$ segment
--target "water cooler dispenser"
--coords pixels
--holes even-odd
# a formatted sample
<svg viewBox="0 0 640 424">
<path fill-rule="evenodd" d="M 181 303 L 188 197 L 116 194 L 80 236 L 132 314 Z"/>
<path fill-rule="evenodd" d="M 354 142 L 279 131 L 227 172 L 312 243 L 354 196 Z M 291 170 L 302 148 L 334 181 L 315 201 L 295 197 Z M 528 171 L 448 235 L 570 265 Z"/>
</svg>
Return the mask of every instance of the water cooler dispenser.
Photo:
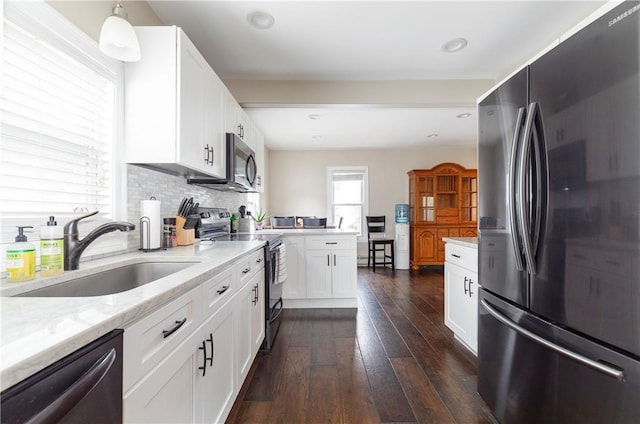
<svg viewBox="0 0 640 424">
<path fill-rule="evenodd" d="M 410 249 L 409 214 L 409 204 L 395 204 L 395 269 L 408 270 L 410 262 Z"/>
</svg>

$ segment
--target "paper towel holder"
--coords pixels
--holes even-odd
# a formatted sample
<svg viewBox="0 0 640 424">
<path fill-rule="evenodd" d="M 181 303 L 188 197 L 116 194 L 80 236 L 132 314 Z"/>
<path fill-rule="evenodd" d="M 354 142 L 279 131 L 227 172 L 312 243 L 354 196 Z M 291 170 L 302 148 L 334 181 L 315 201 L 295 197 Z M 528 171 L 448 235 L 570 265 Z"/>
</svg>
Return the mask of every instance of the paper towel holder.
<svg viewBox="0 0 640 424">
<path fill-rule="evenodd" d="M 151 246 L 150 233 L 150 219 L 146 216 L 144 216 L 139 219 L 140 225 L 140 246 L 139 250 L 145 252 L 149 252 L 161 250 L 167 250 L 162 247 L 154 248 L 144 248 L 145 244 L 143 238 L 145 232 L 144 228 L 146 227 L 146 246 Z"/>
<path fill-rule="evenodd" d="M 161 246 L 154 248 L 150 248 L 151 244 L 151 219 L 147 216 L 142 216 L 139 221 L 140 235 L 140 246 L 139 250 L 145 252 L 149 252 L 163 250 L 167 250 Z M 144 241 L 145 227 L 146 229 L 146 244 L 147 248 L 145 248 L 145 239 Z M 151 196 L 149 200 L 156 200 L 155 196 Z"/>
</svg>

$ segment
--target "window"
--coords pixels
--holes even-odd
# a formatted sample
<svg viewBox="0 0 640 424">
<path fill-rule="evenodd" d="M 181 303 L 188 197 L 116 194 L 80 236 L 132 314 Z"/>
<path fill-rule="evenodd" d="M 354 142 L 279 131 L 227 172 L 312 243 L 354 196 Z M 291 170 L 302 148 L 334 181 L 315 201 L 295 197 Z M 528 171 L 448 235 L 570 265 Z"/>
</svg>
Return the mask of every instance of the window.
<svg viewBox="0 0 640 424">
<path fill-rule="evenodd" d="M 81 211 L 100 211 L 96 218 L 80 226 L 81 234 L 105 221 L 123 217 L 126 206 L 124 183 L 124 168 L 118 161 L 116 140 L 122 140 L 122 109 L 123 71 L 121 63 L 107 58 L 100 52 L 96 43 L 43 2 L 5 2 L 2 66 L 0 165 L 0 189 L 1 243 L 12 243 L 16 233 L 15 225 L 32 225 L 34 230 L 27 234 L 30 241 L 39 239 L 37 229 L 46 222 L 49 215 L 54 215 L 60 226 Z M 126 248 L 126 237 L 115 234 L 111 237 L 105 237 L 93 246 L 92 253 L 103 253 Z"/>
<path fill-rule="evenodd" d="M 342 217 L 342 229 L 346 229 L 357 231 L 359 236 L 363 236 L 364 219 L 368 212 L 368 167 L 358 166 L 352 167 L 329 167 L 328 170 L 328 202 L 329 207 L 328 216 L 335 225 L 338 225 Z"/>
</svg>

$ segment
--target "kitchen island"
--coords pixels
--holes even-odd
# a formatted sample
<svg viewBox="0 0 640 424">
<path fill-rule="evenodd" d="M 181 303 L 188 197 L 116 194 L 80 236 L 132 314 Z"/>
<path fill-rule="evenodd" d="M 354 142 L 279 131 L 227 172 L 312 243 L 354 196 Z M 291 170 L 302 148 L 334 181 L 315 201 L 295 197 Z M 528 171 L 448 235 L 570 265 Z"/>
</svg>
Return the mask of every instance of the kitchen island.
<svg viewBox="0 0 640 424">
<path fill-rule="evenodd" d="M 283 308 L 357 308 L 357 246 L 356 242 L 357 232 L 349 230 L 316 228 L 296 228 L 294 229 L 278 229 L 262 230 L 261 232 L 282 234 L 286 250 L 286 257 L 287 279 L 283 287 Z"/>
</svg>

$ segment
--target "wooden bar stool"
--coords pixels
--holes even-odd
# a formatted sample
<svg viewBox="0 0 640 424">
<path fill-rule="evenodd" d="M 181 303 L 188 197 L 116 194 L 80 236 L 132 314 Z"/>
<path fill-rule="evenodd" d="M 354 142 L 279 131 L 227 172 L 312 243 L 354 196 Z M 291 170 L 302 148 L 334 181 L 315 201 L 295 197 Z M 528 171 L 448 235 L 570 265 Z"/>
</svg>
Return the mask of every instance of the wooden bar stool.
<svg viewBox="0 0 640 424">
<path fill-rule="evenodd" d="M 395 269 L 394 246 L 394 238 L 386 238 L 385 229 L 386 231 L 386 220 L 385 216 L 366 216 L 368 235 L 368 268 L 373 263 L 373 271 L 375 272 L 376 265 L 380 265 L 384 267 L 390 264 L 393 271 Z M 377 259 L 376 252 L 382 252 L 382 257 Z M 390 246 L 390 254 L 387 254 L 387 246 Z"/>
</svg>

